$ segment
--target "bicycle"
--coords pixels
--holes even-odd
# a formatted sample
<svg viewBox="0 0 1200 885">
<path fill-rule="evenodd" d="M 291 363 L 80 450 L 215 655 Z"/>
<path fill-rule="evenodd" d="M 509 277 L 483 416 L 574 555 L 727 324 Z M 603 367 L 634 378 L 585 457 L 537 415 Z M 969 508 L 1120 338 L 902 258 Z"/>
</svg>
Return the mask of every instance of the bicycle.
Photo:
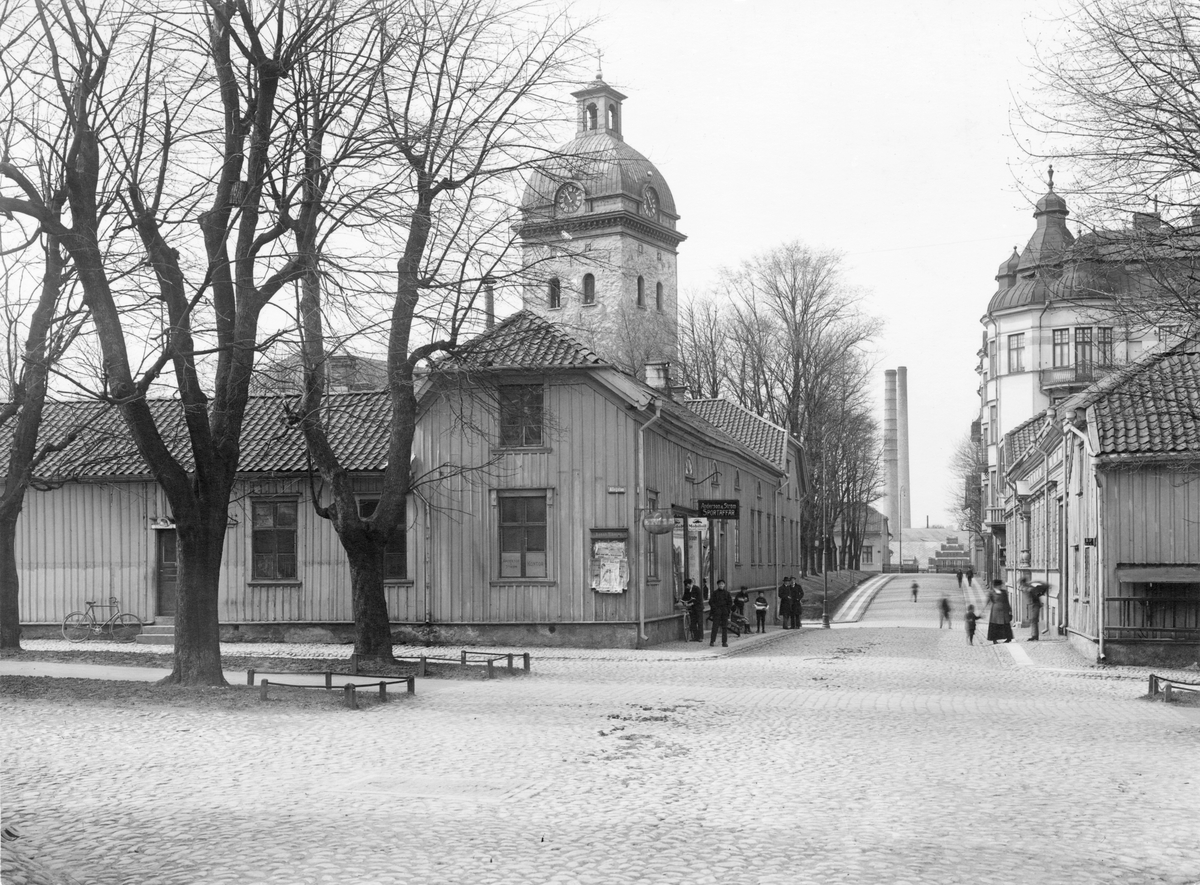
<svg viewBox="0 0 1200 885">
<path fill-rule="evenodd" d="M 139 617 L 131 613 L 121 611 L 118 598 L 110 596 L 108 604 L 99 604 L 94 601 L 86 601 L 87 610 L 72 612 L 65 617 L 62 626 L 62 633 L 65 639 L 72 642 L 80 642 L 107 633 L 111 641 L 124 642 L 133 642 L 143 629 L 143 623 Z M 115 610 L 103 623 L 97 620 L 96 608 Z"/>
</svg>

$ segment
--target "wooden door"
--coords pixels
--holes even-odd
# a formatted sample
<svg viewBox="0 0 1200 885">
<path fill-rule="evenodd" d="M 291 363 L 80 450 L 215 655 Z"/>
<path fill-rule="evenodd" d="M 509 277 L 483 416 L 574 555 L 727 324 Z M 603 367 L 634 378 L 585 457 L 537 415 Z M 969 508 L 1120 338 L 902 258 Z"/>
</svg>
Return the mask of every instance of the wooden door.
<svg viewBox="0 0 1200 885">
<path fill-rule="evenodd" d="M 178 564 L 177 553 L 177 538 L 175 529 L 156 531 L 157 539 L 157 596 L 156 614 L 162 616 L 173 616 L 176 612 Z"/>
</svg>

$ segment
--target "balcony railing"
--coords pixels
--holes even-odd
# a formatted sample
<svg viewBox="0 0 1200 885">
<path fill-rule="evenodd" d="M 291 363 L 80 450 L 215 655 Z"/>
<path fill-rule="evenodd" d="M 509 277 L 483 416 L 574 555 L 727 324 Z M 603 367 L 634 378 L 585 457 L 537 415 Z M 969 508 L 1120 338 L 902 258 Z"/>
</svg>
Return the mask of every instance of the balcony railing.
<svg viewBox="0 0 1200 885">
<path fill-rule="evenodd" d="M 1002 507 L 987 507 L 985 511 L 985 526 L 1003 526 L 1005 523 L 1005 509 Z"/>
<path fill-rule="evenodd" d="M 1080 364 L 1043 369 L 1039 371 L 1040 386 L 1045 390 L 1055 388 L 1075 386 L 1084 386 L 1091 383 L 1106 374 L 1110 368 L 1092 363 Z"/>
</svg>

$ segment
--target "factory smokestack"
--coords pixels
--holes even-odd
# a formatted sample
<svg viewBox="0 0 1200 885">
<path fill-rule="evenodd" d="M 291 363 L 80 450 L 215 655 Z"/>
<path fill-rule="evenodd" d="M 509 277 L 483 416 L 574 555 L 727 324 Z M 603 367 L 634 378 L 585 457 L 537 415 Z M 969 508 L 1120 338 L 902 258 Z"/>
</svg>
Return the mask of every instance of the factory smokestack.
<svg viewBox="0 0 1200 885">
<path fill-rule="evenodd" d="M 898 535 L 900 527 L 899 472 L 897 462 L 897 370 L 885 370 L 885 391 L 883 429 L 883 449 L 886 507 L 886 513 L 892 533 Z"/>
<path fill-rule="evenodd" d="M 912 528 L 911 515 L 911 503 L 912 489 L 910 484 L 909 461 L 909 431 L 908 416 L 907 371 L 905 366 L 899 366 L 896 371 L 896 383 L 897 387 L 896 402 L 897 443 L 896 450 L 898 469 L 900 528 Z"/>
</svg>

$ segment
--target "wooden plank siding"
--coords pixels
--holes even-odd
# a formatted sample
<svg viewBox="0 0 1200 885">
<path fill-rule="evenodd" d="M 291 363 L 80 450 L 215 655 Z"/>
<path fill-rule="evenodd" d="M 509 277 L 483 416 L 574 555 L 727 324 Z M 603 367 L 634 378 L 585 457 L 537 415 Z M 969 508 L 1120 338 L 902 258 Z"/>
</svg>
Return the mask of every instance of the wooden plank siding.
<svg viewBox="0 0 1200 885">
<path fill-rule="evenodd" d="M 1200 474 L 1178 470 L 1144 468 L 1139 470 L 1104 471 L 1102 480 L 1104 508 L 1105 574 L 1114 581 L 1117 564 L 1200 563 Z"/>
<path fill-rule="evenodd" d="M 152 483 L 116 482 L 108 483 L 69 483 L 50 491 L 29 491 L 17 526 L 16 551 L 20 585 L 20 622 L 30 624 L 58 623 L 71 611 L 83 609 L 86 599 L 105 603 L 110 596 L 118 597 L 123 609 L 143 615 L 153 610 L 155 538 L 149 523 L 156 514 L 157 488 Z"/>
</svg>

